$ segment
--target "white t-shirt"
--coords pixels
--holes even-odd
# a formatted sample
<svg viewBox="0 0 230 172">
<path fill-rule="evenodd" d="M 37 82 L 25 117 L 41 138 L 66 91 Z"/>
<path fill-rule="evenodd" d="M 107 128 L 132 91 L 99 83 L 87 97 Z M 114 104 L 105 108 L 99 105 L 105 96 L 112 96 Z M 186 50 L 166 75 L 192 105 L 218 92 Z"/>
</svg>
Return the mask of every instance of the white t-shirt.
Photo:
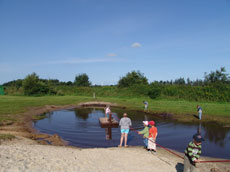
<svg viewBox="0 0 230 172">
<path fill-rule="evenodd" d="M 106 114 L 110 113 L 111 111 L 109 107 L 107 107 L 105 111 Z"/>
</svg>

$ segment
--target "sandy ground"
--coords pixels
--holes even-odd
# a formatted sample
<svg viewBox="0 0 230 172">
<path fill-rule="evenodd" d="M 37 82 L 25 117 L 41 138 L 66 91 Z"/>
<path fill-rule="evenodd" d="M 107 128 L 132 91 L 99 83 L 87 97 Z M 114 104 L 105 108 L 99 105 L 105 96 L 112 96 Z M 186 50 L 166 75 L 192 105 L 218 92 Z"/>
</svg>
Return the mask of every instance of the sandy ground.
<svg viewBox="0 0 230 172">
<path fill-rule="evenodd" d="M 19 136 L 18 136 L 12 141 L 6 141 L 1 143 L 0 148 L 0 172 L 143 172 L 179 172 L 183 171 L 183 160 L 159 148 L 156 154 L 148 152 L 141 147 L 116 148 L 102 148 L 82 149 L 63 146 L 39 145 L 35 141 Z M 214 171 L 223 171 L 230 172 L 230 164 L 202 164 L 198 165 L 199 171 L 205 172 Z"/>
</svg>

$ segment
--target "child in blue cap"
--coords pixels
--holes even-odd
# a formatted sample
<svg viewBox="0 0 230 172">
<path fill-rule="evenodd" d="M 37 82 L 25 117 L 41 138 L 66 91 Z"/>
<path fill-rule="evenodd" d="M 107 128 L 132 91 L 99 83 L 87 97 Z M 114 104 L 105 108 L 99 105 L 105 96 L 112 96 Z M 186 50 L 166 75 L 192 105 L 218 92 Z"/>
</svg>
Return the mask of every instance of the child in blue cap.
<svg viewBox="0 0 230 172">
<path fill-rule="evenodd" d="M 190 142 L 187 147 L 185 151 L 184 162 L 184 171 L 182 172 L 197 172 L 196 162 L 197 163 L 199 162 L 198 158 L 199 159 L 201 152 L 201 144 L 203 140 L 204 142 L 204 140 L 200 134 L 195 134 L 193 137 L 193 141 Z"/>
</svg>

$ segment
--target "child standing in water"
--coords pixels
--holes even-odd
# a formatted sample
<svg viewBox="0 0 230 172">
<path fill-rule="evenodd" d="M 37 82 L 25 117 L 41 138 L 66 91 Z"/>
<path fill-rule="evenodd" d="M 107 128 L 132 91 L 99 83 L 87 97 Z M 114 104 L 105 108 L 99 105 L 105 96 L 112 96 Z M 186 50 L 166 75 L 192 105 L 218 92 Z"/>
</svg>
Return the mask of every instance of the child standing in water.
<svg viewBox="0 0 230 172">
<path fill-rule="evenodd" d="M 143 141 L 145 145 L 146 150 L 148 146 L 148 142 L 149 132 L 148 121 L 143 121 L 143 123 L 145 128 L 137 133 L 142 134 L 143 134 L 144 141 L 143 139 Z"/>
<path fill-rule="evenodd" d="M 153 151 L 156 152 L 156 145 L 155 141 L 156 143 L 156 139 L 158 132 L 156 126 L 155 128 L 155 123 L 154 121 L 150 121 L 149 123 L 150 127 L 149 131 L 148 144 L 148 149 L 149 151 Z"/>
</svg>

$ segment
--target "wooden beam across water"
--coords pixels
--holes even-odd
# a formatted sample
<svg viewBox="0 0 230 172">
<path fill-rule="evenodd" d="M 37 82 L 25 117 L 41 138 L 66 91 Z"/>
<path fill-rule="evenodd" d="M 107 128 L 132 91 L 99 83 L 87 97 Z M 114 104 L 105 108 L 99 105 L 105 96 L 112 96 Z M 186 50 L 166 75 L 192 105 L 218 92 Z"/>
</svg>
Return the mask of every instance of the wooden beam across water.
<svg viewBox="0 0 230 172">
<path fill-rule="evenodd" d="M 117 121 L 114 119 L 111 120 L 111 122 L 107 120 L 109 119 L 106 117 L 102 117 L 104 118 L 99 118 L 99 123 L 100 121 L 101 128 L 118 128 L 119 124 L 118 121 Z"/>
</svg>

